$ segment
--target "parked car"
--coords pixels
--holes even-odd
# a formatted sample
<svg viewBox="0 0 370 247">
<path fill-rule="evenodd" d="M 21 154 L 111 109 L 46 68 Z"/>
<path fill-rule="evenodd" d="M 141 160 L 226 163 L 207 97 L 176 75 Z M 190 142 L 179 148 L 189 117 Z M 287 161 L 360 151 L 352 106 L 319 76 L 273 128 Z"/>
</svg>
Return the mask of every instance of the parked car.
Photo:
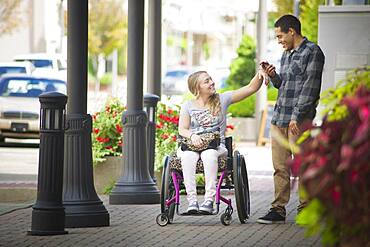
<svg viewBox="0 0 370 247">
<path fill-rule="evenodd" d="M 179 69 L 175 69 L 169 70 L 167 71 L 164 78 L 162 82 L 162 90 L 164 95 L 177 95 L 185 93 L 188 89 L 188 84 L 187 82 L 188 76 L 193 72 L 189 70 L 184 68 L 177 68 Z"/>
<path fill-rule="evenodd" d="M 26 61 L 22 62 L 4 62 L 0 63 L 0 76 L 4 75 L 2 74 L 13 73 L 22 73 L 31 74 L 34 70 L 35 68 L 32 63 L 28 62 L 29 61 Z"/>
<path fill-rule="evenodd" d="M 62 80 L 48 77 L 38 77 L 33 75 L 11 74 L 7 74 L 0 77 L 0 142 L 4 142 L 5 138 L 39 138 L 39 117 L 40 105 L 38 97 L 41 93 L 52 91 L 56 91 L 66 94 L 66 82 Z"/>
<path fill-rule="evenodd" d="M 14 61 L 27 61 L 31 62 L 34 66 L 36 70 L 32 73 L 39 76 L 56 77 L 66 81 L 67 78 L 67 63 L 65 58 L 61 54 L 45 53 L 32 53 L 28 54 L 22 54 L 18 55 L 13 58 Z"/>
</svg>

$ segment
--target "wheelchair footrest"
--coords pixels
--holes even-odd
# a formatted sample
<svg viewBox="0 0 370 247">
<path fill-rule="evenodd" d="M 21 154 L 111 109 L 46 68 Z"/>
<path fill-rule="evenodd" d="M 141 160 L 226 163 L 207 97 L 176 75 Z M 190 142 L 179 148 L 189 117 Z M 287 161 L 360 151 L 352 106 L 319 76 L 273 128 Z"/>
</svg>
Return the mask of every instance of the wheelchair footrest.
<svg viewBox="0 0 370 247">
<path fill-rule="evenodd" d="M 218 213 L 218 211 L 217 213 L 215 209 L 213 213 L 204 212 L 200 211 L 195 213 L 188 212 L 184 212 L 179 214 L 181 216 L 197 216 L 212 215 L 217 215 Z"/>
</svg>

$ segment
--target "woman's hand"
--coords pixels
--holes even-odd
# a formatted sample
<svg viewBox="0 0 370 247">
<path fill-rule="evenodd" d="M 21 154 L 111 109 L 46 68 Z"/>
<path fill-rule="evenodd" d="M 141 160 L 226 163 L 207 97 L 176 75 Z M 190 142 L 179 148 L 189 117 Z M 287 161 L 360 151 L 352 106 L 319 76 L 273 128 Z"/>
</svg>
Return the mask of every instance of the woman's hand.
<svg viewBox="0 0 370 247">
<path fill-rule="evenodd" d="M 269 83 L 269 77 L 267 73 L 261 68 L 258 71 L 258 78 L 259 80 L 263 80 L 264 84 L 267 86 Z"/>
<path fill-rule="evenodd" d="M 203 141 L 201 137 L 199 135 L 195 134 L 191 134 L 190 139 L 193 145 L 198 146 L 202 145 Z"/>
</svg>

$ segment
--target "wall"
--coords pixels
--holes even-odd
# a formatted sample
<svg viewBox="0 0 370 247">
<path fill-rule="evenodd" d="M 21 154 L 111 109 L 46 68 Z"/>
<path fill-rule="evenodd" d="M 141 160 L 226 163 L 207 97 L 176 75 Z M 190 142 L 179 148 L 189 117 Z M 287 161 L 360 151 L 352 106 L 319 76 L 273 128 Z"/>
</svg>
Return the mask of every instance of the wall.
<svg viewBox="0 0 370 247">
<path fill-rule="evenodd" d="M 326 59 L 324 68 L 323 77 L 322 92 L 327 89 L 336 85 L 339 81 L 345 77 L 346 72 L 354 68 L 370 65 L 370 5 L 347 5 L 345 6 L 320 6 L 319 11 L 319 19 L 318 42 L 325 55 Z"/>
<path fill-rule="evenodd" d="M 0 54 L 0 62 L 11 61 L 15 55 L 25 53 L 48 52 L 54 52 L 60 48 L 61 36 L 62 31 L 60 26 L 59 17 L 59 10 L 58 8 L 61 3 L 61 0 L 28 0 L 26 1 L 22 1 L 21 11 L 22 17 L 22 23 L 19 28 L 15 30 L 9 35 L 0 36 L 0 47 L 2 48 Z M 66 0 L 63 0 L 63 6 L 66 10 Z"/>
</svg>

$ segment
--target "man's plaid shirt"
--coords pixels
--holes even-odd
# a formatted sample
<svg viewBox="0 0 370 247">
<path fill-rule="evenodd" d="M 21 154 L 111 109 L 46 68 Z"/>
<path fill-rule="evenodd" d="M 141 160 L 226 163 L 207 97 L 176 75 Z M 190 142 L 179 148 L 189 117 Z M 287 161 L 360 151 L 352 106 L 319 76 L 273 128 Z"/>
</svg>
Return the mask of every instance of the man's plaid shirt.
<svg viewBox="0 0 370 247">
<path fill-rule="evenodd" d="M 274 111 L 271 123 L 280 127 L 287 127 L 292 119 L 301 122 L 306 119 L 313 119 L 316 114 L 316 108 L 318 103 L 321 86 L 322 73 L 324 64 L 325 57 L 320 47 L 304 38 L 303 42 L 296 49 L 289 51 L 284 51 L 281 60 L 280 74 L 276 74 L 271 80 L 274 86 L 279 89 L 277 101 L 274 108 Z"/>
</svg>

